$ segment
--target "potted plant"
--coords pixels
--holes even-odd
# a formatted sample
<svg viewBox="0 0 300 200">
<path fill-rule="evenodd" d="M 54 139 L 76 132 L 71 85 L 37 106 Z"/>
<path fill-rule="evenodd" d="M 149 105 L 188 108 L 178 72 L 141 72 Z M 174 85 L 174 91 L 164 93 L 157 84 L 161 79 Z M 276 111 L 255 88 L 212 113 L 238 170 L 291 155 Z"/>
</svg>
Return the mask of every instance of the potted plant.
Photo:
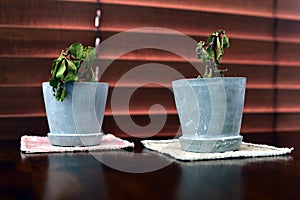
<svg viewBox="0 0 300 200">
<path fill-rule="evenodd" d="M 182 131 L 182 136 L 179 138 L 182 149 L 186 151 L 199 152 L 222 152 L 235 150 L 239 149 L 243 138 L 240 134 L 240 130 L 243 110 L 246 82 L 246 78 L 242 77 L 223 77 L 223 72 L 228 70 L 220 70 L 218 69 L 224 49 L 229 47 L 229 39 L 222 29 L 210 35 L 205 46 L 205 42 L 201 41 L 198 43 L 196 48 L 197 58 L 201 58 L 202 62 L 205 67 L 205 71 L 204 75 L 200 75 L 196 78 L 177 80 L 172 82 L 172 87 L 174 92 L 175 102 L 179 117 Z"/>
<path fill-rule="evenodd" d="M 108 83 L 95 82 L 95 76 L 93 70 L 94 61 L 96 53 L 95 47 L 85 47 L 79 43 L 74 43 L 65 50 L 62 50 L 60 56 L 53 61 L 50 81 L 42 84 L 43 93 L 48 123 L 50 131 L 48 135 L 51 144 L 59 146 L 86 146 L 97 145 L 100 143 L 102 135 L 102 125 L 108 90 Z"/>
</svg>

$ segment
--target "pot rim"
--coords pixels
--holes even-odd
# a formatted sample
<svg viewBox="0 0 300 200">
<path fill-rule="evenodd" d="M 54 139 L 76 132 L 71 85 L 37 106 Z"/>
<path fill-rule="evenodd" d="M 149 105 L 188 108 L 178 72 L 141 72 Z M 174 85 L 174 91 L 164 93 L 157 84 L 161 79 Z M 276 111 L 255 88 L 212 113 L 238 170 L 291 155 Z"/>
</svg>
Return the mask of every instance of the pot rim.
<svg viewBox="0 0 300 200">
<path fill-rule="evenodd" d="M 108 85 L 108 83 L 106 82 L 95 82 L 97 81 L 93 82 L 83 82 L 75 81 L 73 82 L 67 82 L 64 84 L 103 84 Z M 42 84 L 48 84 L 49 82 L 50 81 L 46 81 L 42 82 Z"/>
<path fill-rule="evenodd" d="M 201 82 L 210 83 L 214 83 L 222 81 L 239 80 L 246 82 L 247 77 L 216 77 L 212 78 L 192 78 L 180 79 L 172 81 L 172 85 L 174 86 L 174 84 L 178 86 L 181 85 L 186 84 L 188 81 L 189 85 L 191 83 Z"/>
</svg>

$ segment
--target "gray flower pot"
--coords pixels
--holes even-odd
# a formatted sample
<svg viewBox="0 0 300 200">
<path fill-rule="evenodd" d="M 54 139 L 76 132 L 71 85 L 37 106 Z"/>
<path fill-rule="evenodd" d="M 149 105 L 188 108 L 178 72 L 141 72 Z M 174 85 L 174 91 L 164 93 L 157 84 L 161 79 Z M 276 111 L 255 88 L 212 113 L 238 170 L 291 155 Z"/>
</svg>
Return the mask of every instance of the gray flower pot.
<svg viewBox="0 0 300 200">
<path fill-rule="evenodd" d="M 180 138 L 180 143 L 183 150 L 195 152 L 222 152 L 235 150 L 239 149 L 242 141 L 242 137 L 240 134 L 240 130 L 242 119 L 246 82 L 246 78 L 240 77 L 228 77 L 224 78 L 205 78 L 185 79 L 173 81 L 172 83 L 177 111 L 179 116 L 182 131 L 182 135 Z"/>
<path fill-rule="evenodd" d="M 45 82 L 42 86 L 47 117 L 50 133 L 47 134 L 52 145 L 63 146 L 91 146 L 100 144 L 103 133 L 102 132 L 102 125 L 107 97 L 108 89 L 108 83 L 92 82 L 74 82 L 66 83 L 65 85 L 67 93 L 67 98 L 62 102 L 56 100 L 51 86 L 50 87 L 49 82 Z"/>
</svg>

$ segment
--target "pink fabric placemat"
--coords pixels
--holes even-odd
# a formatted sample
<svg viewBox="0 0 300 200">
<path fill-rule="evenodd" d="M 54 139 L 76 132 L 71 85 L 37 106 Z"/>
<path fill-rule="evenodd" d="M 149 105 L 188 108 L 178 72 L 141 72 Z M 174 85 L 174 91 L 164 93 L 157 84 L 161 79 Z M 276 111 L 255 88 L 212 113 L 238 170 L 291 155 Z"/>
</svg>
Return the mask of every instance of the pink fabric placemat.
<svg viewBox="0 0 300 200">
<path fill-rule="evenodd" d="M 91 151 L 112 150 L 125 148 L 129 147 L 132 148 L 134 147 L 134 143 L 132 143 L 126 140 L 124 140 L 115 136 L 111 134 L 106 134 L 102 137 L 100 145 L 95 146 L 79 147 L 66 147 L 54 146 L 50 144 L 48 137 L 38 136 L 29 136 L 25 135 L 21 137 L 21 143 L 20 150 L 24 153 L 41 153 L 62 152 L 74 152 Z"/>
</svg>

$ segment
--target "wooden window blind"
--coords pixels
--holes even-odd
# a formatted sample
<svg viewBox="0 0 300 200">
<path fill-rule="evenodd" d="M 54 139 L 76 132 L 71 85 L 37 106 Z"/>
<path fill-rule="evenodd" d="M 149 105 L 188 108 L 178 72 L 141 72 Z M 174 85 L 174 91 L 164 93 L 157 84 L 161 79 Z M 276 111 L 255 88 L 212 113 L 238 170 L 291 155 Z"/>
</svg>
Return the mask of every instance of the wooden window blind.
<svg viewBox="0 0 300 200">
<path fill-rule="evenodd" d="M 298 120 L 300 116 L 300 106 L 299 102 L 300 92 L 300 64 L 299 60 L 300 32 L 300 2 L 296 0 L 285 1 L 281 0 L 249 0 L 245 1 L 235 0 L 185 0 L 100 0 L 100 2 L 89 0 L 54 0 L 50 1 L 30 0 L 25 1 L 17 0 L 4 1 L 0 0 L 0 70 L 0 120 L 1 132 L 0 139 L 7 138 L 15 138 L 27 133 L 39 135 L 47 135 L 48 129 L 41 90 L 41 82 L 48 81 L 52 61 L 59 55 L 60 51 L 73 42 L 80 42 L 86 45 L 94 45 L 96 35 L 94 24 L 94 19 L 99 5 L 102 12 L 100 24 L 100 36 L 103 41 L 118 33 L 134 28 L 147 27 L 160 27 L 179 31 L 198 41 L 205 40 L 210 33 L 221 28 L 226 30 L 230 38 L 231 46 L 226 52 L 222 61 L 222 68 L 228 68 L 227 76 L 247 76 L 247 87 L 242 129 L 242 134 L 257 133 L 295 132 L 300 130 Z M 115 114 L 121 120 L 126 117 L 126 112 L 122 109 L 112 114 L 110 103 L 112 93 L 118 80 L 127 72 L 137 66 L 154 62 L 169 66 L 177 70 L 187 78 L 195 77 L 198 73 L 186 61 L 171 53 L 156 49 L 140 49 L 126 54 L 113 61 L 100 80 L 110 84 L 110 89 L 104 121 L 103 130 L 124 137 L 129 135 L 119 128 L 114 118 Z M 152 104 L 160 104 L 165 107 L 167 114 L 166 123 L 156 136 L 173 136 L 178 129 L 179 123 L 172 93 L 168 88 L 158 85 L 148 84 L 136 90 L 130 101 L 130 111 L 132 119 L 137 125 L 144 126 L 151 122 L 147 112 Z M 129 123 L 127 129 L 134 136 L 141 136 L 146 137 L 151 135 L 151 129 L 136 130 Z M 134 79 L 119 88 L 125 92 L 131 90 L 135 83 Z M 165 115 L 159 112 L 155 115 Z"/>
</svg>

